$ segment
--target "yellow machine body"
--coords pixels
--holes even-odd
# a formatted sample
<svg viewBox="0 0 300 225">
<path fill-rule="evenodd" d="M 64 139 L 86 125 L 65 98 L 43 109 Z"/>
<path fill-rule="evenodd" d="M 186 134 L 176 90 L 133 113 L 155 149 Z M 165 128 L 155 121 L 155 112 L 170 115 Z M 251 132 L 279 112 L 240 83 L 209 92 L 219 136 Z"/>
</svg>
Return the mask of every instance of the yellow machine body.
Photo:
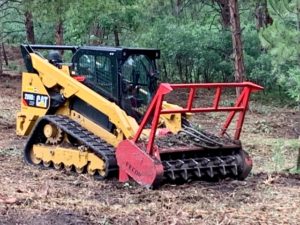
<svg viewBox="0 0 300 225">
<path fill-rule="evenodd" d="M 56 115 L 63 115 L 75 121 L 83 127 L 109 144 L 115 147 L 123 140 L 133 138 L 138 128 L 138 123 L 134 118 L 128 115 L 121 107 L 102 96 L 75 79 L 72 76 L 68 66 L 56 67 L 37 54 L 31 52 L 30 57 L 34 69 L 37 73 L 30 73 L 24 72 L 22 75 L 22 83 L 21 110 L 17 115 L 17 124 L 16 131 L 18 135 L 27 136 L 31 133 L 38 120 L 48 113 L 51 99 L 48 90 L 53 89 L 57 89 L 65 100 L 64 104 L 59 107 L 55 112 Z M 55 168 L 61 168 L 62 166 L 67 169 L 71 167 L 75 168 L 77 172 L 83 171 L 83 167 L 87 166 L 87 172 L 94 175 L 96 170 L 101 174 L 104 170 L 103 165 L 105 162 L 93 153 L 88 151 L 82 151 L 77 148 L 71 147 L 62 147 L 63 143 L 71 142 L 64 137 L 64 142 L 58 138 L 58 139 L 51 148 L 40 144 L 34 145 L 31 150 L 30 156 L 33 164 L 38 164 L 42 162 L 45 166 L 49 166 L 51 161 Z M 78 112 L 69 108 L 69 99 L 75 96 L 83 101 L 108 117 L 110 122 L 115 125 L 114 131 L 110 132 L 93 121 Z M 162 125 L 164 124 L 170 131 L 177 133 L 181 128 L 181 114 L 175 114 L 173 115 L 162 115 L 160 121 Z M 177 108 L 178 106 L 164 102 L 163 107 L 167 109 Z M 147 138 L 149 134 L 149 130 L 145 129 L 143 133 L 143 138 Z M 43 129 L 45 136 L 51 131 Z"/>
</svg>

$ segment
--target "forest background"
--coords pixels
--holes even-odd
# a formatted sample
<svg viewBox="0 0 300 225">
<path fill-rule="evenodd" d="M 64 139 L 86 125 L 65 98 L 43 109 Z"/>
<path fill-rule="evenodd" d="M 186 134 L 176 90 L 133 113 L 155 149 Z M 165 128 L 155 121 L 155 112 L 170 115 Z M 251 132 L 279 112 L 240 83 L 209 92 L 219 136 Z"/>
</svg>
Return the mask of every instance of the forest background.
<svg viewBox="0 0 300 225">
<path fill-rule="evenodd" d="M 72 1 L 64 0 L 0 0 L 0 40 L 2 44 L 0 62 L 0 73 L 5 62 L 5 44 L 14 45 L 25 43 L 79 45 L 102 45 L 140 47 L 159 48 L 163 52 L 159 64 L 161 81 L 176 82 L 229 82 L 235 79 L 234 55 L 232 37 L 232 28 L 230 18 L 230 0 L 107 0 L 103 1 L 95 0 L 76 0 Z M 243 79 L 255 82 L 265 87 L 264 96 L 272 97 L 275 102 L 287 102 L 292 105 L 299 104 L 300 96 L 300 0 L 239 0 L 238 5 L 238 11 L 245 69 Z M 14 68 L 20 66 L 11 64 L 7 65 Z"/>
</svg>

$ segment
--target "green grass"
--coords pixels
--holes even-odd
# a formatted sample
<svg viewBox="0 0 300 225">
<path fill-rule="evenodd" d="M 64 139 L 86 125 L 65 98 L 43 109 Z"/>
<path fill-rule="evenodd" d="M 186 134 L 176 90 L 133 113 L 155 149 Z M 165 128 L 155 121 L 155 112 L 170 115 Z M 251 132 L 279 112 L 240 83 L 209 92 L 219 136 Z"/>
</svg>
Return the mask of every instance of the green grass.
<svg viewBox="0 0 300 225">
<path fill-rule="evenodd" d="M 288 172 L 297 173 L 297 159 L 300 146 L 300 141 L 297 139 L 272 138 L 261 137 L 252 137 L 243 141 L 246 151 L 248 150 L 253 156 L 254 162 L 254 172 L 260 172 L 264 171 L 269 172 Z"/>
</svg>

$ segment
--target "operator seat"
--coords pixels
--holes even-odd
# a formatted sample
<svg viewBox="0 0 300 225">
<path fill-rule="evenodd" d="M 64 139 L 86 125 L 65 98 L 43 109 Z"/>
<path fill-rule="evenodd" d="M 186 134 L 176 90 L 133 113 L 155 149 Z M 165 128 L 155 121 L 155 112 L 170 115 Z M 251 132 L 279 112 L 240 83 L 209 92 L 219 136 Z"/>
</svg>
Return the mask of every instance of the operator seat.
<svg viewBox="0 0 300 225">
<path fill-rule="evenodd" d="M 55 50 L 51 50 L 48 55 L 48 61 L 55 66 L 59 68 L 61 68 L 61 63 L 63 62 L 62 59 L 60 52 Z"/>
</svg>

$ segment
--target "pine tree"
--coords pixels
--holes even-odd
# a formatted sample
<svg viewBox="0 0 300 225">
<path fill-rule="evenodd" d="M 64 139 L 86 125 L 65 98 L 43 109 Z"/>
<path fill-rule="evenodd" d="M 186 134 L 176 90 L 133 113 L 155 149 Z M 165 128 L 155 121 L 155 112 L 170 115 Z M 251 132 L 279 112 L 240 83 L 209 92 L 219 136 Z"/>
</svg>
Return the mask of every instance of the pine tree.
<svg viewBox="0 0 300 225">
<path fill-rule="evenodd" d="M 269 10 L 274 21 L 273 25 L 262 30 L 260 34 L 263 46 L 268 50 L 272 57 L 273 69 L 272 73 L 277 77 L 282 86 L 286 89 L 288 94 L 297 101 L 300 101 L 300 0 L 269 0 Z"/>
</svg>

